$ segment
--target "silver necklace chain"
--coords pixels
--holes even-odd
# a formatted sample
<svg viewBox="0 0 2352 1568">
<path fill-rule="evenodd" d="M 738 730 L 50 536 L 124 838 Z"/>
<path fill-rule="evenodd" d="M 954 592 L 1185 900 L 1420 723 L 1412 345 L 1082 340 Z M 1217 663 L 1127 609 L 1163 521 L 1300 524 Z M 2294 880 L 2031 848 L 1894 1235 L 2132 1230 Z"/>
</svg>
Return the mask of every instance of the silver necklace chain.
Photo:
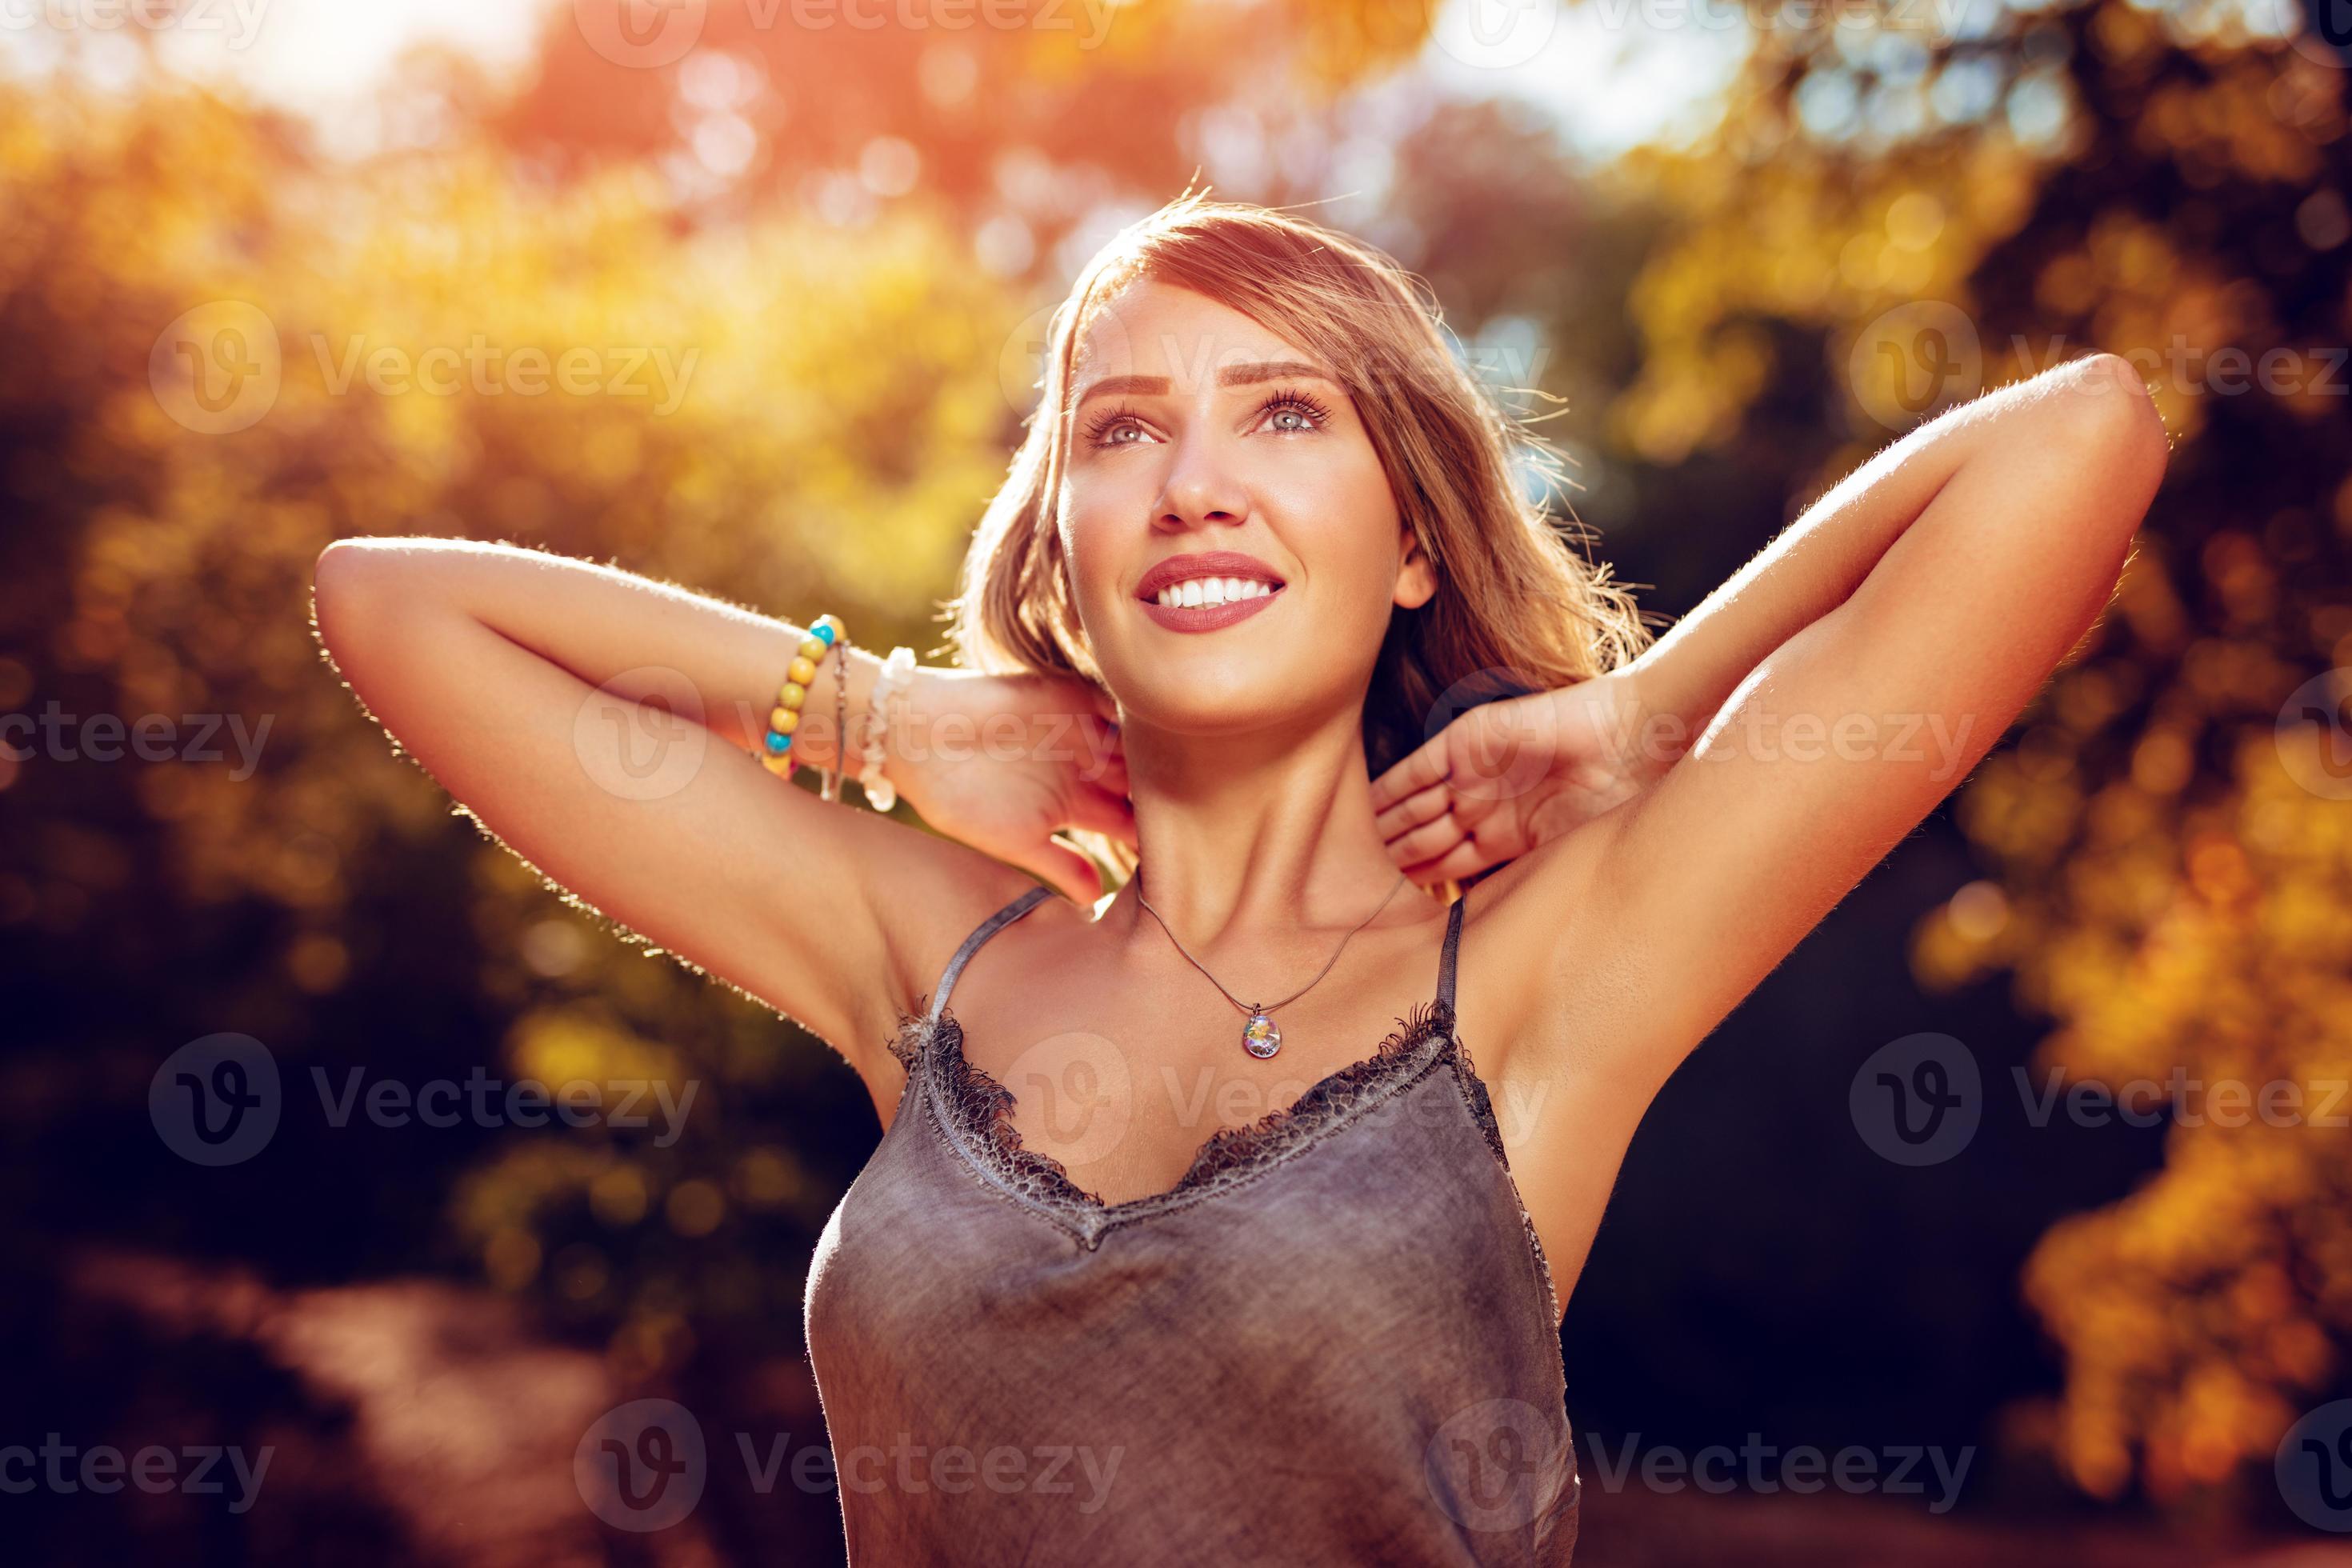
<svg viewBox="0 0 2352 1568">
<path fill-rule="evenodd" d="M 1350 940 L 1385 909 L 1408 879 L 1402 871 L 1381 903 L 1344 937 L 1324 966 L 1308 984 L 1279 1002 L 1255 1007 L 1237 999 L 1185 946 L 1142 893 L 1139 868 L 1137 902 L 1158 921 L 1181 954 L 1213 984 L 1230 1003 L 1245 1015 L 1265 1016 L 1303 995 L 1330 972 Z"/>
</svg>

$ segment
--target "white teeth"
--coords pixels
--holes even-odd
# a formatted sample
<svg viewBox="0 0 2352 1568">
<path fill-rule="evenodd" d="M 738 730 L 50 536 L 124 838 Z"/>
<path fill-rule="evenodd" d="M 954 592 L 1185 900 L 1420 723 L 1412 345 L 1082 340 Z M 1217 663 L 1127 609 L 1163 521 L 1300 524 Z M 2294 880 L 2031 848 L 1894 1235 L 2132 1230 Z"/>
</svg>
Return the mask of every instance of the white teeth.
<svg viewBox="0 0 2352 1568">
<path fill-rule="evenodd" d="M 1156 595 L 1157 603 L 1164 607 L 1209 606 L 1266 596 L 1274 591 L 1274 585 L 1259 580 L 1226 577 L 1223 578 L 1198 578 L 1162 587 Z"/>
</svg>

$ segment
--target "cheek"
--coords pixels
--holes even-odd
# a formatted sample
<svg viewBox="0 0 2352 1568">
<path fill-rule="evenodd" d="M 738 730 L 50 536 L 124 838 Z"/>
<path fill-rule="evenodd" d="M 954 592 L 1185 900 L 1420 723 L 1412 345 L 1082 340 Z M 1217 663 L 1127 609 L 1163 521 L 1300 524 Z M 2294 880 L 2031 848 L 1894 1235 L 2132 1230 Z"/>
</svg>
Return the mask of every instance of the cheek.
<svg viewBox="0 0 2352 1568">
<path fill-rule="evenodd" d="M 1102 596 L 1115 591 L 1119 564 L 1111 528 L 1101 512 L 1089 516 L 1082 493 L 1066 485 L 1063 491 L 1058 536 L 1076 598 L 1081 612 L 1102 602 Z"/>
</svg>

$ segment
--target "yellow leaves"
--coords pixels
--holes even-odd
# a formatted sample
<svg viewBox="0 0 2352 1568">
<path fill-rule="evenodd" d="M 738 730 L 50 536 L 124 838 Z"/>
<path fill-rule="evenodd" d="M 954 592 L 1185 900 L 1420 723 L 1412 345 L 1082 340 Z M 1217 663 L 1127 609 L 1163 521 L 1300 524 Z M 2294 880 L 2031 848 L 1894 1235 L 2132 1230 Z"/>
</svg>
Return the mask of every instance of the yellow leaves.
<svg viewBox="0 0 2352 1568">
<path fill-rule="evenodd" d="M 2151 94 L 2133 130 L 2143 146 L 2172 155 L 2191 184 L 2210 187 L 2231 171 L 2255 180 L 2305 184 L 2320 171 L 2323 154 L 2317 139 L 2304 127 L 2331 118 L 2324 101 L 2297 101 L 2291 88 L 2295 77 L 2268 60 L 2240 56 L 2225 62 L 2208 80 L 2168 83 Z M 2102 8 L 2102 17 L 2118 14 L 2121 8 L 2112 5 Z"/>
<path fill-rule="evenodd" d="M 518 1076 L 554 1087 L 575 1081 L 604 1085 L 625 1081 L 674 1080 L 688 1076 L 672 1050 L 625 1029 L 603 1008 L 584 1005 L 567 1009 L 535 1011 L 520 1019 L 508 1038 L 508 1058 Z"/>
<path fill-rule="evenodd" d="M 624 1163 L 613 1165 L 597 1175 L 587 1189 L 590 1210 L 608 1226 L 620 1230 L 635 1225 L 644 1218 L 649 1205 L 649 1195 L 644 1173 L 635 1164 Z"/>
<path fill-rule="evenodd" d="M 1802 143 L 1752 163 L 1708 147 L 1685 155 L 1651 151 L 1628 160 L 1626 180 L 1677 218 L 1677 231 L 1653 252 L 1628 299 L 1645 347 L 1642 374 L 1610 413 L 1612 438 L 1647 460 L 1669 464 L 1730 437 L 1775 368 L 1760 362 L 1752 318 L 1816 325 L 1825 329 L 1838 371 L 1883 376 L 1893 372 L 1877 355 L 1853 353 L 1858 339 L 1887 310 L 1916 300 L 1936 300 L 1965 311 L 1965 280 L 1985 251 L 2021 221 L 2034 188 L 2021 155 L 1979 142 L 1970 146 L 1922 148 L 1876 164 L 1857 163 Z M 1855 386 L 1858 407 L 1876 411 L 1902 403 L 1880 386 Z M 1953 347 L 1968 363 L 1975 344 Z"/>
<path fill-rule="evenodd" d="M 2325 1120 L 2352 1111 L 2352 803 L 2316 796 L 2293 781 L 2272 733 L 2249 729 L 2233 754 L 2233 791 L 2210 806 L 2121 784 L 2102 791 L 2092 820 L 2122 811 L 2053 896 L 2021 894 L 2016 917 L 2042 938 L 2011 946 L 2021 980 L 2061 1021 L 2041 1060 L 2114 1089 L 2136 1079 L 2159 1084 L 2172 1121 L 2166 1168 L 2125 1201 L 2052 1227 L 2025 1269 L 2026 1296 L 2066 1352 L 2068 1373 L 2061 1454 L 2079 1485 L 2109 1496 L 2137 1475 L 2162 1499 L 2221 1480 L 2240 1464 L 2258 1464 L 2338 1364 L 2347 1322 L 2318 1303 L 2352 1300 L 2352 1243 L 2342 1238 L 2344 1194 L 2352 1183 L 2352 1140 Z M 2092 897 L 2104 874 L 2135 865 L 2159 900 Z M 2202 662 L 2207 682 L 2223 690 L 2236 685 L 2235 656 L 2217 644 Z M 2177 866 L 2160 864 L 2166 844 L 2179 844 Z M 2139 751 L 2168 742 L 2151 731 Z"/>
</svg>

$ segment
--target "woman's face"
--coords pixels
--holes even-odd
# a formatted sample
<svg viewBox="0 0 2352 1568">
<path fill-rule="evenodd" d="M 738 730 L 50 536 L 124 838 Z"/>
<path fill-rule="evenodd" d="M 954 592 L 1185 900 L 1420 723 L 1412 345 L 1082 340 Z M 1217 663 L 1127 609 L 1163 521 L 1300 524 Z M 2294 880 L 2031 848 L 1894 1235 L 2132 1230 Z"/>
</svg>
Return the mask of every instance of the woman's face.
<svg viewBox="0 0 2352 1568">
<path fill-rule="evenodd" d="M 1226 305 L 1146 277 L 1118 294 L 1077 343 L 1058 521 L 1080 618 L 1093 653 L 1128 722 L 1201 735 L 1278 728 L 1360 705 L 1394 606 L 1422 605 L 1434 593 L 1434 574 L 1399 514 L 1391 488 L 1349 395 L 1301 351 Z"/>
</svg>

